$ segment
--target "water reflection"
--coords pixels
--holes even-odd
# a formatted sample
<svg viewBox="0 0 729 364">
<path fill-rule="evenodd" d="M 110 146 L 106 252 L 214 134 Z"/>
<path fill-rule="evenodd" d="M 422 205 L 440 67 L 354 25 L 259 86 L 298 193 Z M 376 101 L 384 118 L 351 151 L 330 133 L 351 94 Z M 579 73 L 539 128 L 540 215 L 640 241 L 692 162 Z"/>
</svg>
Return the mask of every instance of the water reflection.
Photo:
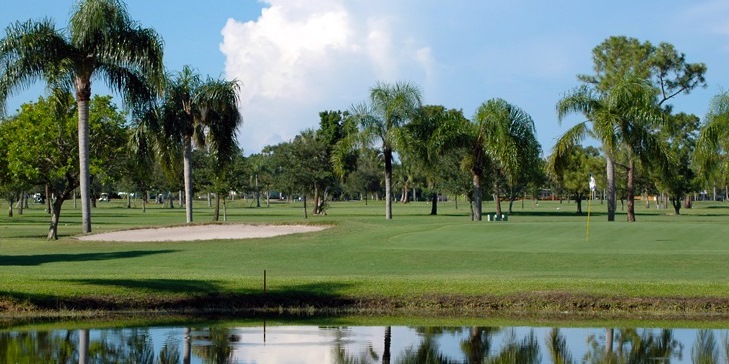
<svg viewBox="0 0 729 364">
<path fill-rule="evenodd" d="M 727 330 L 685 329 L 495 327 L 407 327 L 285 326 L 235 327 L 214 326 L 210 327 L 154 327 L 39 331 L 21 330 L 0 332 L 0 363 L 138 363 L 143 364 L 236 363 L 521 363 L 729 363 L 729 336 Z"/>
</svg>

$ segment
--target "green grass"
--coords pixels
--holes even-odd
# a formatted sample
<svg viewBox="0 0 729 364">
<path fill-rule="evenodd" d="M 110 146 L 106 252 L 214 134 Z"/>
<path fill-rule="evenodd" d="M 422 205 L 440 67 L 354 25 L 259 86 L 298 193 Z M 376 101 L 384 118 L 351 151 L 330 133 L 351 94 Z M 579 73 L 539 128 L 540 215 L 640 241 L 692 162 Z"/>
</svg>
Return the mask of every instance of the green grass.
<svg viewBox="0 0 729 364">
<path fill-rule="evenodd" d="M 331 225 L 325 231 L 263 239 L 186 242 L 114 243 L 75 240 L 73 236 L 81 233 L 80 212 L 67 203 L 62 215 L 57 242 L 44 240 L 49 217 L 35 204 L 21 216 L 0 218 L 0 301 L 5 301 L 5 311 L 13 314 L 26 307 L 48 309 L 148 309 L 208 305 L 267 305 L 280 306 L 335 305 L 368 300 L 370 309 L 384 299 L 383 309 L 410 307 L 414 310 L 435 310 L 461 305 L 476 313 L 485 310 L 481 302 L 515 310 L 532 302 L 546 310 L 581 309 L 580 303 L 588 299 L 588 310 L 628 310 L 648 299 L 647 310 L 702 310 L 723 313 L 729 305 L 729 203 L 701 203 L 675 217 L 670 210 L 646 209 L 638 202 L 638 223 L 627 223 L 622 213 L 611 223 L 606 222 L 605 205 L 593 203 L 587 241 L 587 215 L 575 215 L 575 204 L 552 202 L 517 202 L 508 222 L 470 222 L 467 204 L 441 203 L 438 216 L 430 216 L 428 203 L 395 204 L 393 221 L 385 221 L 383 202 L 333 202 L 327 216 L 304 219 L 301 204 L 275 204 L 268 208 L 250 208 L 250 201 L 236 201 L 228 208 L 228 222 L 279 224 L 302 223 Z M 93 210 L 94 232 L 184 223 L 184 210 L 150 206 L 145 214 L 140 208 L 126 209 L 121 201 L 111 201 Z M 196 203 L 195 222 L 209 222 L 213 211 L 203 202 Z M 262 294 L 264 269 L 267 273 L 267 295 Z M 486 203 L 485 211 L 493 211 L 493 203 Z"/>
</svg>

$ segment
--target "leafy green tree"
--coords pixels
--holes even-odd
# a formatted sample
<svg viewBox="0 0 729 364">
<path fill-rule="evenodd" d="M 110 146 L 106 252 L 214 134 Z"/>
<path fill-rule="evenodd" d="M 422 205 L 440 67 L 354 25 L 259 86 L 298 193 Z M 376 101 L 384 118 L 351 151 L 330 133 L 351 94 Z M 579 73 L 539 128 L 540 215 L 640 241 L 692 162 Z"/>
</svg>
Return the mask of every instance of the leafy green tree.
<svg viewBox="0 0 729 364">
<path fill-rule="evenodd" d="M 359 195 L 361 199 L 364 199 L 366 205 L 368 202 L 369 195 L 380 195 L 382 191 L 382 181 L 381 177 L 382 161 L 376 150 L 369 148 L 361 151 L 356 163 L 355 169 L 347 174 L 344 185 L 347 192 L 350 196 L 355 197 Z"/>
<path fill-rule="evenodd" d="M 671 199 L 674 210 L 678 216 L 685 197 L 697 189 L 697 182 L 691 161 L 692 161 L 699 129 L 700 120 L 697 116 L 681 113 L 669 116 L 671 119 L 667 127 L 658 130 L 658 135 L 665 144 L 669 162 L 668 168 L 656 168 L 656 184 L 662 191 L 666 191 Z"/>
<path fill-rule="evenodd" d="M 403 139 L 403 127 L 415 118 L 421 107 L 421 92 L 416 86 L 402 82 L 391 84 L 378 82 L 370 91 L 370 104 L 364 103 L 353 106 L 352 115 L 360 127 L 359 137 L 361 146 L 370 146 L 377 143 L 384 162 L 385 182 L 385 195 L 386 205 L 385 218 L 388 220 L 392 219 L 392 172 L 393 154 L 401 147 Z"/>
<path fill-rule="evenodd" d="M 261 207 L 260 200 L 260 184 L 267 188 L 266 189 L 267 207 L 270 193 L 270 187 L 272 182 L 272 176 L 270 172 L 270 157 L 268 154 L 260 153 L 248 156 L 246 165 L 248 172 L 252 180 L 253 181 L 249 184 L 254 187 L 254 191 L 256 202 L 256 207 Z"/>
<path fill-rule="evenodd" d="M 589 196 L 591 192 L 589 185 L 590 177 L 595 178 L 598 186 L 603 185 L 604 175 L 600 172 L 605 169 L 603 159 L 600 155 L 599 150 L 594 147 L 583 147 L 577 144 L 559 159 L 554 153 L 549 159 L 547 167 L 549 171 L 557 180 L 560 186 L 575 199 L 577 212 L 578 214 L 582 214 L 582 201 Z"/>
<path fill-rule="evenodd" d="M 158 151 L 165 165 L 173 167 L 172 171 L 176 170 L 175 162 L 182 148 L 183 174 L 185 194 L 186 219 L 188 223 L 193 222 L 193 197 L 192 156 L 193 144 L 199 148 L 205 148 L 207 144 L 218 162 L 218 168 L 222 168 L 237 152 L 236 130 L 242 121 L 238 108 L 240 84 L 237 80 L 228 81 L 208 78 L 205 82 L 190 66 L 186 66 L 168 81 L 165 95 L 157 112 L 148 114 L 147 124 L 152 128 L 161 130 L 161 135 L 158 139 Z"/>
<path fill-rule="evenodd" d="M 702 63 L 687 63 L 685 54 L 678 52 L 672 44 L 663 42 L 656 46 L 647 41 L 641 43 L 638 39 L 622 36 L 611 36 L 593 49 L 593 75 L 578 75 L 579 80 L 594 87 L 601 92 L 607 92 L 621 85 L 626 76 L 631 75 L 635 78 L 645 80 L 656 92 L 658 105 L 663 106 L 668 101 L 682 93 L 687 94 L 697 87 L 706 87 L 704 76 L 708 68 Z"/>
<path fill-rule="evenodd" d="M 213 214 L 213 221 L 219 221 L 221 201 L 223 205 L 224 222 L 227 219 L 227 206 L 226 199 L 231 191 L 238 191 L 244 189 L 246 180 L 245 176 L 247 172 L 245 160 L 241 153 L 238 153 L 221 168 L 218 164 L 218 160 L 211 152 L 204 150 L 194 150 L 193 155 L 194 168 L 197 171 L 194 176 L 194 183 L 203 189 L 214 193 L 215 198 L 215 202 Z"/>
<path fill-rule="evenodd" d="M 23 105 L 21 111 L 15 118 L 1 124 L 0 145 L 7 149 L 0 154 L 5 155 L 8 170 L 16 180 L 31 184 L 48 186 L 50 193 L 47 197 L 51 203 L 51 222 L 47 239 L 57 239 L 57 229 L 63 202 L 71 197 L 74 190 L 80 186 L 80 173 L 78 167 L 78 145 L 73 141 L 77 131 L 77 125 L 74 121 L 77 111 L 70 94 L 58 93 L 48 99 L 40 98 L 36 103 Z M 111 103 L 111 96 L 100 97 L 96 96 L 90 101 L 90 109 L 93 113 L 90 119 L 90 134 L 94 137 L 89 148 L 95 157 L 91 159 L 91 170 L 98 173 L 102 170 L 111 175 L 117 174 L 124 160 L 125 130 L 125 118 Z"/>
<path fill-rule="evenodd" d="M 290 145 L 291 158 L 289 160 L 288 169 L 288 173 L 295 185 L 296 191 L 301 193 L 304 200 L 304 205 L 305 217 L 308 217 L 306 209 L 306 196 L 311 191 L 315 197 L 315 204 L 321 203 L 321 206 L 314 206 L 314 212 L 318 214 L 323 214 L 325 210 L 323 205 L 323 201 L 318 201 L 320 188 L 333 180 L 333 172 L 330 161 L 330 156 L 327 150 L 329 145 L 319 132 L 309 129 L 303 131 L 293 139 Z"/>
<path fill-rule="evenodd" d="M 335 165 L 331 160 L 335 157 L 337 145 L 357 130 L 353 119 L 349 117 L 349 112 L 345 111 L 324 111 L 319 113 L 320 119 L 320 125 L 318 130 L 316 131 L 318 138 L 321 138 L 324 155 L 322 156 L 329 162 L 321 166 L 326 168 L 322 172 L 322 174 L 314 188 L 314 214 L 325 214 L 324 206 L 328 195 L 332 187 L 336 182 Z M 355 168 L 357 156 L 352 150 L 336 156 L 343 169 L 345 174 L 351 171 Z"/>
<path fill-rule="evenodd" d="M 0 114 L 4 113 L 5 102 L 15 88 L 29 85 L 33 81 L 44 77 L 51 84 L 75 89 L 78 112 L 78 148 L 80 171 L 80 185 L 83 233 L 91 233 L 90 184 L 90 166 L 92 157 L 89 144 L 89 107 L 92 79 L 99 78 L 121 94 L 125 102 L 131 105 L 150 99 L 155 89 L 161 90 L 163 69 L 161 40 L 154 30 L 141 27 L 129 17 L 125 4 L 119 0 L 84 0 L 77 2 L 72 12 L 68 26 L 59 30 L 50 19 L 14 23 L 6 28 L 5 37 L 0 40 Z"/>
<path fill-rule="evenodd" d="M 14 217 L 14 205 L 16 201 L 19 201 L 20 207 L 20 213 L 22 214 L 24 195 L 28 190 L 29 184 L 26 182 L 16 177 L 9 168 L 7 154 L 3 153 L 0 157 L 0 194 L 6 197 L 8 204 L 8 217 Z M 0 151 L 8 151 L 9 149 L 8 143 L 11 142 L 6 138 L 0 137 Z M 2 121 L 1 124 L 7 121 Z"/>
</svg>

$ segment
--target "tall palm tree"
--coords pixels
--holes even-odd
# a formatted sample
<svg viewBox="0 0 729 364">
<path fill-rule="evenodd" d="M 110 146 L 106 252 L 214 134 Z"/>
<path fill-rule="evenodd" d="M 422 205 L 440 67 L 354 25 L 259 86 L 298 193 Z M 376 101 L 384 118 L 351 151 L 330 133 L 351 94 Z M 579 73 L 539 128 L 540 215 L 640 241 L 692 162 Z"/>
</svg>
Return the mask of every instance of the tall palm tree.
<svg viewBox="0 0 729 364">
<path fill-rule="evenodd" d="M 370 91 L 370 104 L 364 103 L 352 106 L 353 117 L 357 120 L 361 130 L 360 136 L 365 147 L 376 142 L 380 144 L 379 148 L 385 164 L 385 189 L 386 209 L 385 216 L 387 220 L 392 219 L 392 169 L 393 153 L 402 145 L 403 135 L 402 127 L 411 121 L 417 114 L 421 107 L 421 92 L 416 86 L 403 82 L 399 82 L 392 84 L 378 82 Z"/>
<path fill-rule="evenodd" d="M 614 221 L 616 203 L 615 174 L 616 159 L 620 150 L 627 154 L 628 190 L 628 221 L 635 221 L 634 208 L 634 174 L 636 157 L 645 159 L 662 155 L 659 142 L 649 131 L 648 125 L 662 122 L 664 114 L 656 104 L 655 91 L 645 80 L 628 75 L 607 92 L 600 92 L 587 86 L 582 86 L 570 92 L 557 103 L 557 112 L 560 123 L 568 114 L 577 113 L 584 115 L 587 120 L 578 123 L 563 134 L 558 140 L 553 149 L 554 162 L 558 164 L 569 155 L 571 149 L 577 145 L 588 135 L 601 143 L 606 162 L 608 221 Z"/>
<path fill-rule="evenodd" d="M 480 125 L 479 129 L 484 131 L 483 146 L 487 156 L 491 161 L 490 165 L 493 177 L 496 212 L 499 217 L 502 213 L 500 201 L 500 189 L 499 180 L 503 177 L 509 186 L 513 186 L 524 172 L 534 169 L 538 162 L 541 152 L 541 147 L 537 140 L 535 126 L 531 117 L 524 111 L 518 107 L 510 104 L 502 99 L 491 99 L 480 106 L 474 117 L 474 123 Z"/>
<path fill-rule="evenodd" d="M 217 168 L 223 169 L 238 150 L 235 132 L 242 121 L 238 108 L 240 84 L 236 79 L 231 81 L 215 79 L 202 80 L 192 68 L 185 66 L 182 70 L 168 80 L 165 96 L 157 114 L 158 120 L 150 119 L 149 124 L 161 129 L 161 141 L 158 146 L 158 151 L 163 159 L 171 164 L 176 159 L 179 148 L 173 147 L 181 145 L 182 149 L 186 212 L 186 219 L 188 223 L 193 221 L 192 203 L 193 199 L 192 172 L 192 156 L 193 144 L 200 148 L 209 147 L 217 162 Z"/>
<path fill-rule="evenodd" d="M 100 79 L 120 93 L 126 103 L 133 104 L 149 99 L 155 90 L 161 90 L 163 69 L 162 56 L 162 41 L 154 30 L 141 27 L 129 17 L 125 4 L 120 0 L 84 0 L 76 3 L 67 27 L 59 30 L 50 19 L 14 23 L 7 28 L 5 36 L 0 42 L 0 114 L 4 112 L 5 101 L 16 89 L 28 86 L 31 82 L 44 78 L 50 83 L 74 89 L 78 106 L 79 125 L 78 129 L 79 147 L 80 183 L 83 233 L 91 232 L 89 152 L 89 105 L 92 79 Z"/>
</svg>

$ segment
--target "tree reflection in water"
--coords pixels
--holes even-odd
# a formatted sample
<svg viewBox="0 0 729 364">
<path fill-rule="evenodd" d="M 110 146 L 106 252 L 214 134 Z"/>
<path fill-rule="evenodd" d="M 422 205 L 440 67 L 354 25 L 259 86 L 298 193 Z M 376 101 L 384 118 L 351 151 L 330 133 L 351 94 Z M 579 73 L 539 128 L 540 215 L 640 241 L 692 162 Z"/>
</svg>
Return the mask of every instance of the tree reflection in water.
<svg viewBox="0 0 729 364">
<path fill-rule="evenodd" d="M 547 347 L 549 350 L 551 362 L 555 364 L 574 364 L 575 362 L 572 355 L 567 348 L 567 342 L 565 338 L 561 333 L 559 328 L 552 328 L 545 340 Z"/>
<path fill-rule="evenodd" d="M 639 334 L 637 329 L 616 329 L 608 328 L 604 337 L 593 335 L 588 336 L 588 344 L 590 349 L 585 355 L 583 363 L 610 364 L 633 363 L 637 364 L 648 363 L 670 363 L 672 359 L 682 359 L 683 345 L 674 338 L 673 330 L 667 329 L 657 330 L 644 330 Z M 617 346 L 613 348 L 612 341 L 615 340 Z"/>
<path fill-rule="evenodd" d="M 190 335 L 194 343 L 193 348 L 193 353 L 202 358 L 205 364 L 224 364 L 232 362 L 233 355 L 232 344 L 240 341 L 239 337 L 232 334 L 230 328 L 218 327 L 211 327 L 206 330 L 195 331 L 199 334 Z"/>
<path fill-rule="evenodd" d="M 587 363 L 601 364 L 644 363 L 729 363 L 729 339 L 725 331 L 709 330 L 636 329 L 629 328 L 587 329 L 464 327 L 392 327 L 364 328 L 336 326 L 332 327 L 304 327 L 291 331 L 284 328 L 279 332 L 290 333 L 283 341 L 261 346 L 258 336 L 247 336 L 258 331 L 256 327 L 234 328 L 215 326 L 198 328 L 139 328 L 90 330 L 14 331 L 0 332 L 0 363 L 129 363 L 152 364 L 233 363 L 248 354 L 249 360 L 265 362 L 267 355 L 282 355 L 276 350 L 303 350 L 327 356 L 329 362 L 340 364 L 403 363 L 551 363 L 564 364 Z M 690 354 L 684 359 L 684 346 L 690 349 Z"/>
</svg>

